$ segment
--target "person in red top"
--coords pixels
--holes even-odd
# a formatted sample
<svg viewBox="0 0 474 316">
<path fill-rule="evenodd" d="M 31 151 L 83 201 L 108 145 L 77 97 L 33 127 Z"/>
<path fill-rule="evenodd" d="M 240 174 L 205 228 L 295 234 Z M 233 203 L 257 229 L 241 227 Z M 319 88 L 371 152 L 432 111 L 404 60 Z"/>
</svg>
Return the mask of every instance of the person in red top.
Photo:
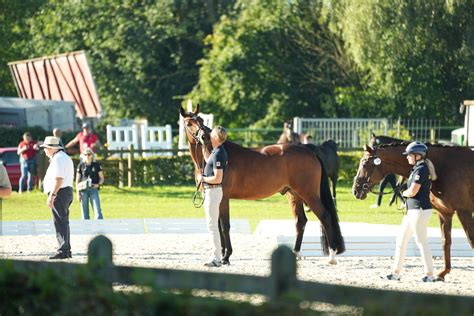
<svg viewBox="0 0 474 316">
<path fill-rule="evenodd" d="M 33 140 L 31 134 L 27 131 L 23 136 L 23 140 L 19 143 L 17 152 L 20 157 L 21 175 L 19 182 L 19 187 L 18 192 L 21 193 L 24 191 L 24 182 L 27 177 L 27 190 L 32 192 L 33 186 L 33 177 L 35 173 L 36 165 L 36 153 L 39 148 L 37 142 Z"/>
<path fill-rule="evenodd" d="M 96 134 L 92 133 L 90 127 L 87 122 L 82 125 L 82 131 L 77 134 L 74 139 L 73 139 L 64 147 L 69 148 L 70 148 L 76 144 L 79 143 L 79 149 L 81 153 L 85 151 L 85 149 L 90 148 L 96 153 L 100 146 L 100 142 L 98 137 Z"/>
</svg>

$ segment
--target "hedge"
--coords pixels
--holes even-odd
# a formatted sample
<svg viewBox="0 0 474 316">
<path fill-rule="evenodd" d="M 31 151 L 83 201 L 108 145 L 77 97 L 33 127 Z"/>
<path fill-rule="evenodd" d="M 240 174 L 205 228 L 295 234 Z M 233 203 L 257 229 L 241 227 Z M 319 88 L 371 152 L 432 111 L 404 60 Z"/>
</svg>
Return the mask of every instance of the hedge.
<svg viewBox="0 0 474 316">
<path fill-rule="evenodd" d="M 140 186 L 165 184 L 172 185 L 194 184 L 194 166 L 190 156 L 186 155 L 180 156 L 176 155 L 169 157 L 138 158 L 134 159 L 135 171 L 134 184 Z M 356 172 L 362 152 L 339 152 L 341 164 L 339 176 L 339 181 L 352 181 Z M 106 179 L 106 184 L 113 185 L 118 185 L 120 177 L 119 162 L 119 158 L 110 158 L 106 160 L 98 160 L 103 166 Z M 124 185 L 127 185 L 127 160 L 125 159 L 123 163 L 124 167 Z M 76 158 L 75 164 L 77 165 L 78 161 Z"/>
<path fill-rule="evenodd" d="M 39 270 L 21 271 L 15 269 L 14 261 L 2 260 L 0 264 L 0 291 L 2 299 L 0 303 L 0 315 L 130 315 L 253 315 L 315 315 L 320 314 L 311 310 L 299 308 L 298 304 L 284 303 L 277 306 L 267 303 L 257 306 L 244 302 L 235 302 L 212 298 L 195 297 L 188 293 L 176 294 L 151 288 L 151 291 L 143 291 L 139 293 L 127 291 L 114 291 L 113 287 L 102 282 L 84 265 L 77 268 L 74 275 L 67 275 L 48 268 Z"/>
</svg>

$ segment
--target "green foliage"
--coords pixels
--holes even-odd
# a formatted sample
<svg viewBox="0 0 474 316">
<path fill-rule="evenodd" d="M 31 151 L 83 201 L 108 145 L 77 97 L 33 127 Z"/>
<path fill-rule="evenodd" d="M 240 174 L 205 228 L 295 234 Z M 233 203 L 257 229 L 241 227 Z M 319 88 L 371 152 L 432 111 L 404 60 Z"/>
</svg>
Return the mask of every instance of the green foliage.
<svg viewBox="0 0 474 316">
<path fill-rule="evenodd" d="M 46 136 L 51 136 L 53 131 L 47 131 L 40 127 L 15 128 L 10 128 L 0 127 L 0 147 L 17 147 L 22 140 L 23 134 L 26 132 L 30 132 L 34 140 L 43 141 Z M 64 142 L 73 138 L 77 134 L 74 132 L 63 132 L 62 138 Z"/>
<path fill-rule="evenodd" d="M 21 270 L 16 268 L 13 261 L 1 260 L 0 265 L 0 292 L 3 298 L 8 298 L 0 301 L 0 314 L 5 315 L 23 314 L 30 315 L 108 315 L 117 314 L 150 315 L 265 315 L 273 314 L 284 315 L 313 315 L 317 313 L 310 310 L 301 309 L 295 304 L 279 304 L 278 308 L 268 303 L 257 306 L 246 303 L 233 302 L 211 298 L 192 297 L 189 293 L 179 294 L 174 294 L 156 289 L 139 293 L 114 291 L 112 287 L 102 282 L 84 265 L 80 266 L 71 274 L 48 268 L 40 270 L 33 269 Z"/>
<path fill-rule="evenodd" d="M 474 11 L 474 3 L 470 1 L 441 2 L 431 1 L 397 1 L 343 1 L 335 3 L 334 14 L 337 20 L 333 25 L 343 36 L 346 48 L 362 74 L 361 87 L 353 87 L 339 92 L 338 101 L 350 110 L 351 115 L 361 115 L 365 104 L 369 116 L 379 113 L 380 117 L 436 118 L 448 123 L 460 122 L 461 117 L 457 111 L 459 102 L 473 97 L 474 80 L 472 76 L 474 68 L 473 58 L 474 38 L 474 29 L 470 21 Z"/>
<path fill-rule="evenodd" d="M 119 3 L 104 1 L 49 0 L 33 18 L 29 19 L 31 38 L 22 43 L 23 51 L 23 58 L 41 56 L 80 50 L 86 50 L 101 101 L 107 114 L 113 117 L 145 117 L 153 124 L 176 123 L 178 103 L 176 99 L 190 91 L 197 82 L 198 72 L 196 61 L 202 57 L 203 39 L 212 29 L 213 21 L 232 5 L 233 1 L 220 2 L 208 1 L 197 4 L 186 1 L 123 1 Z"/>
<path fill-rule="evenodd" d="M 339 113 L 333 98 L 335 82 L 345 82 L 347 70 L 337 51 L 338 39 L 331 35 L 327 27 L 321 21 L 321 3 L 314 1 L 277 1 L 254 0 L 250 1 L 240 1 L 231 15 L 223 17 L 216 26 L 214 34 L 206 39 L 211 48 L 201 63 L 199 84 L 188 97 L 206 105 L 201 110 L 217 114 L 218 123 L 231 127 L 249 126 L 264 127 L 280 124 L 285 119 L 295 116 L 335 116 Z"/>
</svg>

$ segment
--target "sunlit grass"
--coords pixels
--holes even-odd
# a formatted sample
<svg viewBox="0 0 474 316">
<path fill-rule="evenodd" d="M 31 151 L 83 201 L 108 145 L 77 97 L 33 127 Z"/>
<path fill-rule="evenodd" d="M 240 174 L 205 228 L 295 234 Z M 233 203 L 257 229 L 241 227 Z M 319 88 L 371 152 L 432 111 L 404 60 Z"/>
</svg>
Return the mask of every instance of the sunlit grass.
<svg viewBox="0 0 474 316">
<path fill-rule="evenodd" d="M 104 217 L 117 219 L 132 218 L 204 218 L 203 208 L 194 208 L 192 201 L 194 186 L 156 186 L 152 187 L 124 189 L 112 187 L 104 187 L 100 192 Z M 387 207 L 390 196 L 384 196 L 381 208 L 373 209 L 368 207 L 376 202 L 376 195 L 371 195 L 365 200 L 356 200 L 352 194 L 350 183 L 342 183 L 338 186 L 337 193 L 338 209 L 340 221 L 349 222 L 362 222 L 382 224 L 400 224 L 403 216 L 402 211 L 395 206 Z M 230 200 L 231 218 L 238 219 L 248 219 L 253 232 L 260 220 L 269 219 L 293 219 L 289 205 L 285 197 L 278 194 L 263 200 L 254 201 Z M 51 219 L 51 212 L 46 205 L 46 195 L 37 191 L 20 195 L 15 193 L 10 197 L 3 200 L 2 220 L 9 221 L 45 220 Z M 76 199 L 71 206 L 71 219 L 81 219 L 80 206 Z M 439 222 L 435 211 L 430 221 L 430 226 L 439 228 Z M 316 220 L 315 214 L 307 213 L 309 220 Z M 454 227 L 461 227 L 455 216 Z"/>
</svg>

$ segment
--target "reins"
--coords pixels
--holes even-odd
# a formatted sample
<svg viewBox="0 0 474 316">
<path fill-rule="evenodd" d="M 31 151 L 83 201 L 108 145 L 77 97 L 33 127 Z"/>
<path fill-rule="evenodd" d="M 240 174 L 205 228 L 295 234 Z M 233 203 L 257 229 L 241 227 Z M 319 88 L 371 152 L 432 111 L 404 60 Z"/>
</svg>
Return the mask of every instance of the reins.
<svg viewBox="0 0 474 316">
<path fill-rule="evenodd" d="M 199 190 L 202 184 L 202 178 L 201 176 L 201 180 L 197 183 L 195 191 L 192 198 L 194 207 L 199 208 L 203 205 L 205 198 L 201 191 Z M 202 129 L 201 125 L 196 133 L 197 134 L 192 133 L 192 132 L 186 124 L 184 124 L 184 126 L 190 135 L 191 135 L 195 142 L 195 156 L 197 161 L 198 153 L 198 145 L 200 142 L 198 138 L 199 133 Z M 196 161 L 195 160 L 195 165 L 196 169 L 198 169 L 200 174 L 203 175 L 205 161 L 204 160 L 204 151 L 205 149 L 203 144 L 202 147 L 203 155 L 202 166 L 199 166 L 198 162 Z M 193 119 L 195 119 L 194 116 Z"/>
</svg>

